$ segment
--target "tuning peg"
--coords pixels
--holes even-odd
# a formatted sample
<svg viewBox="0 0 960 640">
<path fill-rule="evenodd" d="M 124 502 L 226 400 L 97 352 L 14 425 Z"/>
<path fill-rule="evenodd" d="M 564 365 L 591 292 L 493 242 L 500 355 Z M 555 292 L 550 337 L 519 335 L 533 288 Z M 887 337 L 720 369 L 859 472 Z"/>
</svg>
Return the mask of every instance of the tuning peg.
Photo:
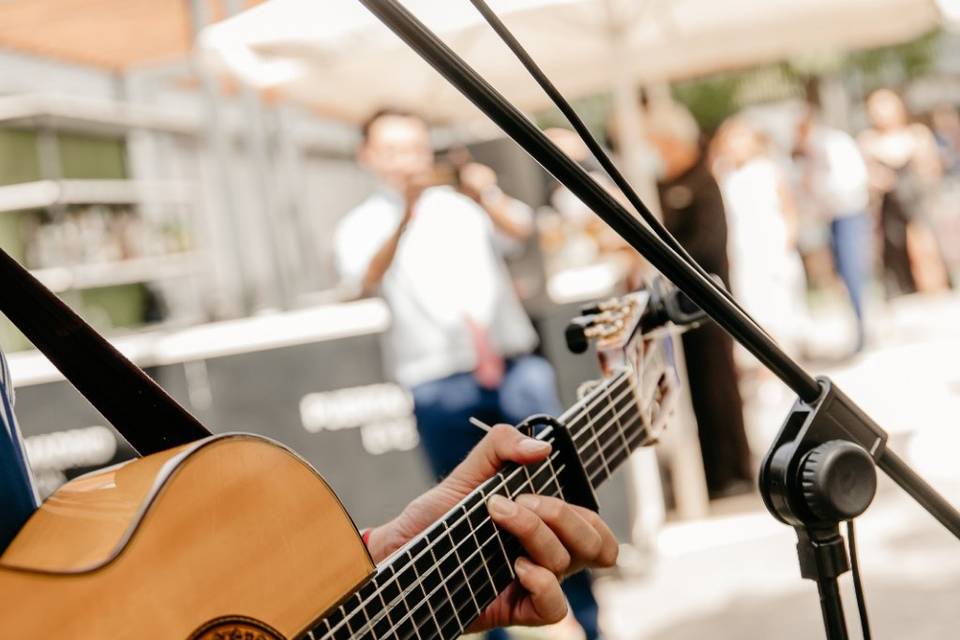
<svg viewBox="0 0 960 640">
<path fill-rule="evenodd" d="M 589 341 L 588 330 L 592 327 L 595 320 L 593 316 L 574 317 L 566 327 L 564 335 L 568 349 L 573 353 L 578 354 L 586 352 L 589 347 Z"/>
<path fill-rule="evenodd" d="M 622 300 L 618 298 L 611 298 L 606 300 L 596 302 L 581 306 L 580 311 L 581 316 L 587 316 L 600 314 L 607 311 L 614 311 L 620 309 L 622 306 Z"/>
</svg>

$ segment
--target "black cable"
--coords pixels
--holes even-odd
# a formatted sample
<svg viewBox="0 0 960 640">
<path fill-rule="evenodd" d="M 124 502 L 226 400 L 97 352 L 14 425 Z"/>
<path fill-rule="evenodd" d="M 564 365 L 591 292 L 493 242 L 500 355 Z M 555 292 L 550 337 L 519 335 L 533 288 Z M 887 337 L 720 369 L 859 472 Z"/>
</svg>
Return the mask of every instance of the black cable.
<svg viewBox="0 0 960 640">
<path fill-rule="evenodd" d="M 851 568 L 854 587 L 860 617 L 863 640 L 870 640 L 871 637 L 868 618 L 860 573 L 855 536 L 854 521 L 850 519 L 847 523 L 847 538 L 851 562 Z"/>
<path fill-rule="evenodd" d="M 628 200 L 643 220 L 650 226 L 654 233 L 700 274 L 713 281 L 708 272 L 696 261 L 689 254 L 656 216 L 647 207 L 591 133 L 576 111 L 547 77 L 542 70 L 497 15 L 484 0 L 469 0 L 519 60 L 569 122 L 594 157 Z M 742 312 L 759 328 L 758 324 L 746 312 L 726 289 L 719 284 L 714 283 L 717 290 Z"/>
</svg>

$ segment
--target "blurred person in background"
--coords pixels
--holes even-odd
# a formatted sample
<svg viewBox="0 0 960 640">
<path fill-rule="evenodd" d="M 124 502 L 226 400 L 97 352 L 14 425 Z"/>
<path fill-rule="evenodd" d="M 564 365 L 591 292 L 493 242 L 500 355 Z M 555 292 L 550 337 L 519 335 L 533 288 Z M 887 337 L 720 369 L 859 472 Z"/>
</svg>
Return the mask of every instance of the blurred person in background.
<svg viewBox="0 0 960 640">
<path fill-rule="evenodd" d="M 580 267 L 605 262 L 615 267 L 629 291 L 641 287 L 646 262 L 629 244 L 565 186 L 551 177 L 549 189 L 549 212 L 539 218 L 542 245 L 550 262 L 550 272 L 556 272 L 568 267 Z M 629 202 L 611 179 L 605 174 L 584 143 L 574 131 L 559 127 L 547 128 L 544 133 L 557 147 L 589 173 L 591 177 L 623 205 L 630 209 Z"/>
<path fill-rule="evenodd" d="M 820 123 L 812 106 L 808 106 L 798 121 L 795 144 L 797 153 L 804 159 L 802 185 L 829 226 L 831 248 L 835 267 L 846 288 L 856 319 L 856 334 L 855 353 L 863 349 L 865 338 L 863 296 L 871 262 L 872 219 L 869 213 L 869 186 L 866 164 L 854 139 L 844 131 Z"/>
<path fill-rule="evenodd" d="M 472 416 L 488 424 L 517 423 L 534 413 L 560 414 L 562 409 L 557 393 L 554 371 L 546 360 L 531 353 L 537 345 L 537 335 L 514 290 L 501 251 L 527 239 L 533 231 L 532 211 L 498 189 L 494 171 L 474 163 L 461 167 L 454 181 L 436 165 L 426 122 L 417 115 L 387 108 L 374 114 L 363 126 L 358 161 L 380 181 L 376 192 L 343 218 L 335 232 L 335 255 L 341 277 L 367 295 L 379 291 L 391 309 L 392 321 L 384 347 L 385 359 L 393 378 L 412 392 L 418 432 L 436 478 L 447 476 L 484 435 L 468 421 Z M 563 586 L 573 613 L 589 638 L 598 638 L 598 608 L 587 572 L 568 577 Z M 505 638 L 503 630 L 494 630 L 490 637 Z"/>
<path fill-rule="evenodd" d="M 960 115 L 953 105 L 944 104 L 937 107 L 932 113 L 933 132 L 938 148 L 943 174 L 936 193 L 936 205 L 932 211 L 934 224 L 942 255 L 953 277 L 960 275 Z"/>
<path fill-rule="evenodd" d="M 919 292 L 943 291 L 948 285 L 947 273 L 936 237 L 927 218 L 926 207 L 929 193 L 939 180 L 942 170 L 934 137 L 925 125 L 910 122 L 903 102 L 898 95 L 886 88 L 871 93 L 867 101 L 867 111 L 873 126 L 860 134 L 859 143 L 867 160 L 871 186 L 879 202 L 885 289 L 888 297 Z"/>
<path fill-rule="evenodd" d="M 802 348 L 806 321 L 804 270 L 796 246 L 797 233 L 792 198 L 785 174 L 770 153 L 767 142 L 759 132 L 739 117 L 734 117 L 722 125 L 711 146 L 711 167 L 720 187 L 727 215 L 728 247 L 731 292 L 742 305 L 788 352 L 796 353 Z"/>
<path fill-rule="evenodd" d="M 648 107 L 644 121 L 647 140 L 660 159 L 658 190 L 664 224 L 696 261 L 707 271 L 720 277 L 729 288 L 729 266 L 727 252 L 727 223 L 720 189 L 708 168 L 700 142 L 700 129 L 688 110 L 672 102 L 660 102 Z M 711 496 L 718 497 L 749 491 L 752 486 L 750 451 L 744 426 L 743 409 L 734 361 L 732 339 L 715 323 L 710 322 L 684 334 L 682 338 L 692 403 L 696 418 L 708 489 Z"/>
<path fill-rule="evenodd" d="M 960 115 L 954 107 L 945 103 L 935 108 L 932 114 L 933 134 L 939 153 L 943 176 L 955 176 L 960 175 Z"/>
<path fill-rule="evenodd" d="M 40 503 L 26 455 L 26 450 L 13 412 L 14 398 L 14 388 L 5 356 L 0 349 L 0 432 L 0 553 L 4 550 Z"/>
</svg>

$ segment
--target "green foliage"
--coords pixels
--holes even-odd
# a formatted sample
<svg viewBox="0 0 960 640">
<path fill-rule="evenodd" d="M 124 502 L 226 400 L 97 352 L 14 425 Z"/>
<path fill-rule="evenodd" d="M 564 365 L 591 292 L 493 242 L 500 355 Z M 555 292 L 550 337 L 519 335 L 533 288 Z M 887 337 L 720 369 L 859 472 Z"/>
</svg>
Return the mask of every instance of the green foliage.
<svg viewBox="0 0 960 640">
<path fill-rule="evenodd" d="M 864 89 L 868 92 L 887 85 L 892 81 L 901 83 L 923 76 L 934 69 L 942 35 L 941 31 L 935 30 L 913 41 L 891 46 L 854 52 L 846 56 L 844 67 L 845 71 L 858 73 L 863 80 Z"/>
<path fill-rule="evenodd" d="M 742 73 L 725 73 L 698 80 L 676 84 L 673 88 L 673 94 L 675 99 L 686 106 L 694 116 L 704 132 L 711 133 L 728 117 L 736 112 L 739 108 L 736 98 L 738 87 Z"/>
</svg>

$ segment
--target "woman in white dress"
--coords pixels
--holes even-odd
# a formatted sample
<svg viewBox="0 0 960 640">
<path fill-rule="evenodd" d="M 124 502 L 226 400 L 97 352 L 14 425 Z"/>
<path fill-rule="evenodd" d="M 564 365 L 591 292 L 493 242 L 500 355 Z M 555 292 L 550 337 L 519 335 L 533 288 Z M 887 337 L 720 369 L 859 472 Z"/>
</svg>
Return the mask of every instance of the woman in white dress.
<svg viewBox="0 0 960 640">
<path fill-rule="evenodd" d="M 789 352 L 797 353 L 803 337 L 806 311 L 804 302 L 805 280 L 802 263 L 796 248 L 796 229 L 791 198 L 785 175 L 768 152 L 766 142 L 759 133 L 745 122 L 735 119 L 725 124 L 718 135 L 717 150 L 713 167 L 724 198 L 728 223 L 728 250 L 732 293 L 750 314 Z"/>
</svg>

